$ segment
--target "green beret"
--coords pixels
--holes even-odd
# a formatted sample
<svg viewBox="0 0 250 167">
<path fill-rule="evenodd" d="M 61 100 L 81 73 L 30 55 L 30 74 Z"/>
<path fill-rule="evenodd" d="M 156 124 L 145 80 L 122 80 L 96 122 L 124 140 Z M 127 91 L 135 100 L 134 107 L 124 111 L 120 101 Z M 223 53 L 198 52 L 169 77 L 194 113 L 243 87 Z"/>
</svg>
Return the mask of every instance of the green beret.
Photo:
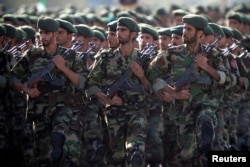
<svg viewBox="0 0 250 167">
<path fill-rule="evenodd" d="M 27 39 L 31 39 L 36 37 L 36 31 L 33 27 L 26 25 L 24 26 L 22 26 L 21 29 L 25 31 L 27 35 Z"/>
<path fill-rule="evenodd" d="M 3 24 L 3 25 L 6 30 L 6 36 L 7 36 L 15 38 L 18 36 L 18 33 L 16 29 L 13 25 L 9 24 Z"/>
<path fill-rule="evenodd" d="M 183 32 L 183 25 L 177 25 L 179 26 L 175 26 L 171 28 L 171 30 L 172 34 L 176 34 L 182 36 Z"/>
<path fill-rule="evenodd" d="M 88 25 L 83 24 L 79 24 L 74 26 L 76 28 L 77 32 L 77 34 L 81 35 L 85 37 L 93 37 L 94 35 L 93 31 L 92 30 Z"/>
<path fill-rule="evenodd" d="M 249 21 L 247 15 L 243 14 L 241 15 L 242 21 L 242 23 L 247 24 L 249 24 Z"/>
<path fill-rule="evenodd" d="M 59 24 L 61 28 L 65 29 L 70 33 L 77 33 L 77 31 L 75 27 L 74 28 L 73 24 L 68 21 L 61 19 L 55 19 Z"/>
<path fill-rule="evenodd" d="M 27 33 L 23 30 L 20 28 L 16 28 L 18 36 L 17 34 L 17 41 L 22 42 L 23 40 L 27 40 Z"/>
<path fill-rule="evenodd" d="M 167 11 L 163 8 L 158 8 L 155 13 L 156 14 L 161 16 L 165 16 L 168 15 Z"/>
<path fill-rule="evenodd" d="M 140 30 L 138 24 L 132 19 L 128 17 L 120 17 L 117 21 L 117 26 L 124 26 L 131 30 L 131 31 L 135 32 L 139 32 Z"/>
<path fill-rule="evenodd" d="M 58 22 L 54 19 L 49 17 L 40 17 L 37 24 L 37 27 L 48 32 L 56 32 L 59 28 L 60 27 Z"/>
<path fill-rule="evenodd" d="M 214 32 L 210 25 L 207 25 L 207 27 L 205 27 L 204 31 L 205 35 L 214 35 Z"/>
<path fill-rule="evenodd" d="M 75 23 L 76 24 L 86 24 L 86 21 L 79 15 L 73 15 L 71 16 Z"/>
<path fill-rule="evenodd" d="M 130 13 L 127 11 L 121 11 L 117 13 L 117 18 L 124 17 L 131 17 Z"/>
<path fill-rule="evenodd" d="M 64 20 L 65 20 L 73 24 L 75 23 L 75 21 L 73 17 L 72 17 L 68 14 L 61 14 L 61 16 L 60 14 L 58 18 Z"/>
<path fill-rule="evenodd" d="M 226 15 L 226 18 L 229 19 L 234 19 L 241 23 L 242 23 L 242 18 L 240 13 L 234 11 L 230 11 L 232 12 L 228 12 Z"/>
<path fill-rule="evenodd" d="M 187 14 L 189 15 L 186 15 L 182 18 L 184 23 L 190 24 L 194 26 L 195 27 L 200 30 L 205 30 L 203 29 L 207 26 L 208 22 L 206 18 L 204 16 L 192 14 Z"/>
<path fill-rule="evenodd" d="M 243 38 L 242 33 L 238 30 L 234 28 L 231 28 L 232 34 L 233 32 L 233 37 L 238 40 L 242 40 Z"/>
<path fill-rule="evenodd" d="M 171 37 L 171 35 L 172 33 L 170 28 L 161 28 L 157 30 L 157 31 L 159 35 L 163 35 Z"/>
<path fill-rule="evenodd" d="M 37 26 L 37 24 L 39 17 L 37 16 L 29 16 L 29 19 L 31 23 L 32 24 Z"/>
<path fill-rule="evenodd" d="M 106 32 L 104 28 L 98 26 L 94 26 L 93 25 L 92 30 L 97 30 L 103 34 L 105 38 L 106 36 Z"/>
<path fill-rule="evenodd" d="M 173 10 L 172 12 L 174 16 L 183 16 L 188 14 L 190 13 L 182 9 L 175 9 L 177 10 Z"/>
<path fill-rule="evenodd" d="M 223 31 L 218 24 L 214 23 L 208 23 L 209 26 L 213 29 L 215 37 L 216 36 L 220 36 L 224 37 L 225 35 Z"/>
<path fill-rule="evenodd" d="M 158 40 L 159 39 L 159 35 L 155 29 L 151 25 L 143 23 L 140 23 L 139 26 L 141 34 L 142 33 L 146 33 L 152 35 L 152 36 L 154 40 Z"/>
<path fill-rule="evenodd" d="M 229 37 L 233 37 L 233 33 L 230 27 L 222 26 L 219 27 L 223 30 L 223 31 L 226 36 Z"/>
<path fill-rule="evenodd" d="M 21 21 L 22 22 L 27 25 L 31 24 L 30 23 L 30 21 L 27 15 L 16 15 L 16 17 L 19 22 L 19 25 Z"/>
<path fill-rule="evenodd" d="M 95 37 L 99 39 L 103 42 L 105 39 L 105 37 L 102 32 L 99 31 L 95 29 L 92 30 L 94 34 L 94 38 Z"/>
<path fill-rule="evenodd" d="M 0 25 L 0 35 L 6 35 L 6 30 L 4 26 L 2 25 Z"/>
<path fill-rule="evenodd" d="M 108 31 L 116 32 L 117 24 L 117 20 L 113 20 L 115 21 L 112 21 L 107 24 L 108 28 Z"/>
<path fill-rule="evenodd" d="M 11 22 L 15 24 L 16 26 L 18 23 L 18 21 L 16 17 L 14 16 L 16 15 L 10 14 L 5 14 L 1 17 L 3 17 L 3 21 L 6 22 Z"/>
</svg>

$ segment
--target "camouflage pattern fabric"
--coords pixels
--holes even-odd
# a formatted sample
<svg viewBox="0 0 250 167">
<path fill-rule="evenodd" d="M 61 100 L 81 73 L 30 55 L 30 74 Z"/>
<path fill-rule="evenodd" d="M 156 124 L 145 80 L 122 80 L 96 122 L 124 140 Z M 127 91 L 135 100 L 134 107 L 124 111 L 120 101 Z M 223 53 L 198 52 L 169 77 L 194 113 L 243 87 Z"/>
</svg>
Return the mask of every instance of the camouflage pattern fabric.
<svg viewBox="0 0 250 167">
<path fill-rule="evenodd" d="M 146 107 L 145 102 L 143 101 L 145 97 L 144 92 L 138 92 L 127 90 L 123 90 L 125 91 L 118 92 L 118 97 L 119 96 L 123 99 L 124 105 L 120 107 L 114 106 L 106 107 L 104 115 L 106 117 L 106 121 L 109 133 L 110 144 L 111 154 L 108 155 L 107 160 L 108 165 L 121 165 L 130 164 L 132 153 L 135 151 L 139 151 L 142 159 L 142 165 L 144 164 L 145 154 L 145 148 L 146 126 L 147 123 L 145 107 Z M 112 54 L 103 54 L 102 59 L 101 57 L 93 68 L 88 77 L 89 90 L 88 94 L 89 96 L 93 95 L 90 90 L 95 91 L 93 92 L 104 90 L 110 86 L 115 80 L 119 78 L 124 70 L 128 68 L 129 64 L 132 60 L 137 60 L 138 52 L 135 48 L 132 53 L 129 57 L 124 57 L 120 55 L 119 50 L 115 50 Z M 139 84 L 138 80 L 135 76 L 131 76 L 128 81 L 132 84 Z"/>
<path fill-rule="evenodd" d="M 53 78 L 57 78 L 61 79 L 65 81 L 63 86 L 57 86 L 52 83 L 48 81 L 43 81 L 39 83 L 39 88 L 41 92 L 42 90 L 42 95 L 34 99 L 31 99 L 29 106 L 29 113 L 31 118 L 35 123 L 35 129 L 34 133 L 36 146 L 35 149 L 36 161 L 49 160 L 51 155 L 51 146 L 50 139 L 54 132 L 58 132 L 63 134 L 66 139 L 64 143 L 63 152 L 62 158 L 66 161 L 64 162 L 71 161 L 77 166 L 81 164 L 80 160 L 81 152 L 81 139 L 79 138 L 81 135 L 81 129 L 76 129 L 80 131 L 80 132 L 70 129 L 70 125 L 74 122 L 80 113 L 82 108 L 79 109 L 78 107 L 83 105 L 83 96 L 77 94 L 78 87 L 76 88 L 66 79 L 64 75 L 55 68 L 50 73 Z M 50 62 L 53 56 L 48 54 L 42 49 L 39 48 L 27 54 L 30 62 L 31 73 L 35 73 L 37 71 L 42 68 Z M 81 64 L 76 64 L 75 54 L 71 54 L 67 59 L 66 63 L 69 68 L 74 71 L 80 71 L 79 67 Z M 65 49 L 59 47 L 55 55 L 62 53 Z"/>
<path fill-rule="evenodd" d="M 217 118 L 215 112 L 218 107 L 218 103 L 216 99 L 209 97 L 214 97 L 208 93 L 210 89 L 210 86 L 204 84 L 194 83 L 190 83 L 185 86 L 185 88 L 190 90 L 191 96 L 190 100 L 176 100 L 170 104 L 169 109 L 170 113 L 168 114 L 178 128 L 177 145 L 179 147 L 174 150 L 179 150 L 180 155 L 179 159 L 174 158 L 170 161 L 174 164 L 190 164 L 194 163 L 194 160 L 200 163 L 196 157 L 200 155 L 198 147 L 199 147 L 200 132 L 199 127 L 202 122 L 206 120 L 212 123 L 214 128 L 217 123 Z M 152 76 L 156 79 L 161 78 L 165 79 L 169 78 L 170 84 L 175 82 L 182 74 L 186 69 L 188 65 L 192 62 L 192 58 L 196 55 L 190 53 L 186 50 L 185 45 L 182 45 L 169 50 L 169 53 L 163 57 L 159 56 L 152 63 L 151 72 L 150 76 Z M 207 76 L 206 72 L 200 71 L 198 74 L 196 71 L 196 75 Z M 216 58 L 212 61 L 216 64 Z M 172 131 L 173 135 L 177 132 L 173 132 Z M 200 48 L 201 50 L 204 48 Z"/>
</svg>

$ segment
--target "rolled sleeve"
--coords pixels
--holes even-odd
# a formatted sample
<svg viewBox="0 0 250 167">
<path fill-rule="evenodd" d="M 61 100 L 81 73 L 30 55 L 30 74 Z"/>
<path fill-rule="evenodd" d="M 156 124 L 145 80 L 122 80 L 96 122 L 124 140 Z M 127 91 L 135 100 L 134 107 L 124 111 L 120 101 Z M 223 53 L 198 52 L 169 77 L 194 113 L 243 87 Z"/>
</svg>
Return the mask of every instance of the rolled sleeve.
<svg viewBox="0 0 250 167">
<path fill-rule="evenodd" d="M 89 87 L 86 92 L 87 97 L 90 97 L 94 95 L 99 92 L 101 92 L 101 90 L 98 86 L 94 85 L 90 87 Z"/>
</svg>

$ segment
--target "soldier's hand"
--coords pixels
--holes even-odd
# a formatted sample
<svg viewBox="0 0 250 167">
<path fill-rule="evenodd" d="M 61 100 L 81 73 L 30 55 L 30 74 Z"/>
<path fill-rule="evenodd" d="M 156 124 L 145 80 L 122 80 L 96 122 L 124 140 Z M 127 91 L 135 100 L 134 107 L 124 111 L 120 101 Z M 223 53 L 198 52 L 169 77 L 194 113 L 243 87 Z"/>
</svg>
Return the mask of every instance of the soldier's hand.
<svg viewBox="0 0 250 167">
<path fill-rule="evenodd" d="M 174 94 L 175 99 L 186 100 L 184 99 L 189 99 L 191 95 L 189 91 L 190 90 L 181 90 L 179 91 Z"/>
<path fill-rule="evenodd" d="M 23 91 L 27 94 L 30 96 L 28 97 L 35 98 L 33 97 L 37 97 L 42 93 L 36 88 L 29 88 L 25 87 L 24 89 L 23 87 Z"/>
<path fill-rule="evenodd" d="M 112 99 L 112 105 L 121 106 L 123 105 L 123 102 L 121 98 L 117 96 L 114 96 Z"/>
<path fill-rule="evenodd" d="M 144 72 L 141 66 L 135 61 L 131 63 L 130 67 L 133 73 L 139 78 L 145 77 L 144 76 Z"/>
<path fill-rule="evenodd" d="M 162 95 L 162 101 L 168 102 L 168 103 L 172 102 L 173 98 L 174 97 L 170 94 L 166 92 L 162 92 L 163 97 Z"/>
<path fill-rule="evenodd" d="M 61 56 L 60 55 L 56 55 L 55 58 L 54 56 L 52 60 L 53 62 L 59 70 L 64 71 L 62 70 L 66 67 L 65 63 L 65 59 Z"/>
<path fill-rule="evenodd" d="M 198 54 L 194 59 L 194 61 L 195 61 L 197 66 L 202 69 L 206 71 L 206 70 L 208 66 L 208 60 L 206 56 L 207 55 L 202 54 Z"/>
</svg>

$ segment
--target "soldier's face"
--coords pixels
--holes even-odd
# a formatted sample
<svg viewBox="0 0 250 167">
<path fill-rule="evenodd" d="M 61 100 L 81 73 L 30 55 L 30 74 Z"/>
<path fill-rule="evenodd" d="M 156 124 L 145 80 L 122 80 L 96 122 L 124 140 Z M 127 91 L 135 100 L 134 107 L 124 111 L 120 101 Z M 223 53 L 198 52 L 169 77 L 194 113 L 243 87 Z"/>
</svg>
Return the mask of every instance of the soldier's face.
<svg viewBox="0 0 250 167">
<path fill-rule="evenodd" d="M 189 24 L 186 24 L 185 22 L 183 29 L 183 37 L 182 35 L 183 39 L 183 43 L 188 44 L 189 44 L 193 43 L 197 41 L 197 31 L 195 27 Z"/>
<path fill-rule="evenodd" d="M 172 46 L 176 46 L 181 45 L 183 41 L 182 40 L 182 36 L 181 36 L 177 34 L 172 34 L 172 37 L 171 42 Z"/>
<path fill-rule="evenodd" d="M 147 33 L 141 33 L 138 38 L 139 44 L 140 49 L 144 49 L 142 48 L 146 47 L 147 44 L 152 44 L 154 41 L 153 37 L 151 37 L 153 36 Z"/>
<path fill-rule="evenodd" d="M 229 27 L 239 29 L 237 30 L 241 30 L 242 26 L 242 24 L 238 21 L 235 19 L 228 19 L 227 24 Z"/>
<path fill-rule="evenodd" d="M 109 31 L 107 34 L 107 39 L 108 45 L 110 48 L 114 48 L 118 47 L 119 43 L 118 39 L 116 35 L 116 32 Z"/>
<path fill-rule="evenodd" d="M 123 44 L 128 43 L 131 39 L 132 41 L 131 37 L 131 33 L 129 29 L 127 27 L 123 26 L 117 26 L 117 30 L 116 34 L 119 41 L 119 43 Z"/>
<path fill-rule="evenodd" d="M 161 49 L 167 49 L 169 45 L 171 42 L 171 37 L 163 35 L 160 35 L 159 38 L 159 44 Z"/>
<path fill-rule="evenodd" d="M 55 37 L 53 32 L 48 32 L 43 30 L 39 30 L 40 36 L 40 41 L 41 41 L 43 46 L 47 46 L 50 45 L 51 42 L 54 37 Z"/>
<path fill-rule="evenodd" d="M 57 41 L 60 45 L 64 45 L 63 44 L 67 43 L 67 42 L 72 40 L 72 35 L 69 34 L 65 29 L 61 28 L 59 28 L 58 32 Z"/>
</svg>

